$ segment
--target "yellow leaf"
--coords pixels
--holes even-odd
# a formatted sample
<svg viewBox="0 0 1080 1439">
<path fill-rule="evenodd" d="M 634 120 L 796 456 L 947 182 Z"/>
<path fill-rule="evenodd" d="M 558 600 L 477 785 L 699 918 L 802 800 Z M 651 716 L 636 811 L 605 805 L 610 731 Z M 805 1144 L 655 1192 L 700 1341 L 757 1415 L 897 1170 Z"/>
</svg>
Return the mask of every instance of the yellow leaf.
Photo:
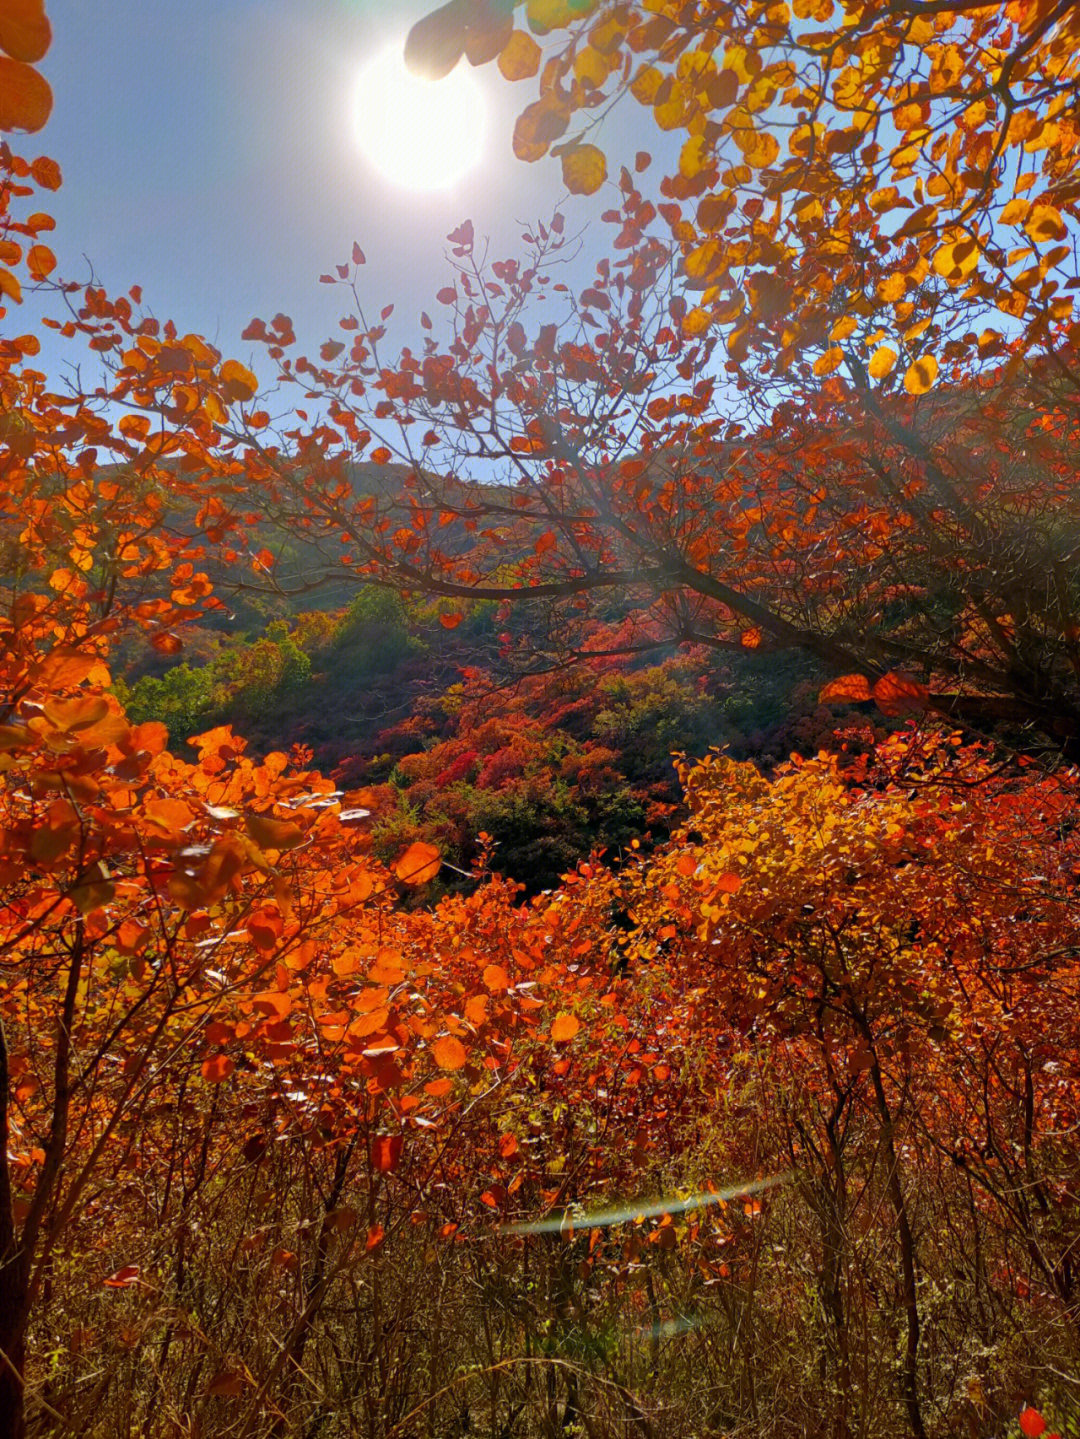
<svg viewBox="0 0 1080 1439">
<path fill-rule="evenodd" d="M 690 137 L 684 144 L 680 153 L 679 164 L 680 174 L 687 179 L 693 179 L 712 161 L 711 148 L 703 136 L 696 135 Z"/>
<path fill-rule="evenodd" d="M 1017 225 L 1023 223 L 1031 212 L 1031 202 L 1021 197 L 1015 197 L 1004 206 L 999 217 L 1000 223 L 1007 225 Z"/>
<path fill-rule="evenodd" d="M 663 81 L 663 77 L 659 69 L 653 66 L 644 66 L 639 70 L 632 83 L 630 88 L 636 99 L 643 104 L 652 105 Z"/>
<path fill-rule="evenodd" d="M 762 169 L 774 164 L 779 154 L 779 143 L 772 134 L 762 129 L 746 133 L 736 134 L 736 142 L 742 151 L 746 164 L 756 169 Z"/>
<path fill-rule="evenodd" d="M 833 346 L 817 359 L 813 366 L 813 373 L 820 378 L 833 373 L 839 366 L 843 360 L 843 350 L 838 346 Z"/>
<path fill-rule="evenodd" d="M 576 77 L 585 84 L 599 90 L 608 78 L 610 67 L 605 58 L 590 46 L 585 46 L 574 58 L 574 72 Z"/>
<path fill-rule="evenodd" d="M 896 364 L 897 358 L 896 352 L 887 345 L 881 345 L 871 357 L 868 366 L 868 373 L 872 379 L 882 379 L 889 375 Z"/>
<path fill-rule="evenodd" d="M 938 373 L 938 363 L 933 355 L 924 355 L 912 364 L 905 373 L 904 384 L 906 391 L 913 396 L 924 394 L 933 386 Z"/>
<path fill-rule="evenodd" d="M 607 176 L 607 164 L 603 153 L 596 145 L 584 144 L 562 154 L 562 175 L 567 188 L 573 194 L 593 194 L 600 188 Z"/>
<path fill-rule="evenodd" d="M 878 213 L 884 212 L 894 207 L 899 201 L 900 197 L 898 189 L 894 184 L 874 191 L 871 195 L 868 202 L 871 209 Z"/>
<path fill-rule="evenodd" d="M 691 310 L 687 313 L 682 322 L 682 331 L 684 335 L 697 336 L 707 331 L 711 322 L 711 317 L 705 309 L 699 307 Z"/>
<path fill-rule="evenodd" d="M 933 267 L 936 273 L 952 284 L 959 284 L 968 279 L 978 263 L 979 249 L 976 241 L 969 237 L 965 237 L 938 249 L 934 256 Z"/>
<path fill-rule="evenodd" d="M 1066 229 L 1059 211 L 1052 205 L 1038 202 L 1033 205 L 1030 215 L 1024 224 L 1025 231 L 1033 242 L 1040 242 L 1065 239 Z"/>
<path fill-rule="evenodd" d="M 719 272 L 723 264 L 723 250 L 718 240 L 712 239 L 697 247 L 687 254 L 684 262 L 685 272 L 691 279 L 700 281 L 706 280 Z"/>
<path fill-rule="evenodd" d="M 511 81 L 518 81 L 532 77 L 539 69 L 542 51 L 533 37 L 522 31 L 515 30 L 498 58 L 498 67 L 505 78 Z"/>
<path fill-rule="evenodd" d="M 835 342 L 839 341 L 851 335 L 858 325 L 854 316 L 846 315 L 838 319 L 833 325 L 829 333 L 829 339 Z"/>
</svg>

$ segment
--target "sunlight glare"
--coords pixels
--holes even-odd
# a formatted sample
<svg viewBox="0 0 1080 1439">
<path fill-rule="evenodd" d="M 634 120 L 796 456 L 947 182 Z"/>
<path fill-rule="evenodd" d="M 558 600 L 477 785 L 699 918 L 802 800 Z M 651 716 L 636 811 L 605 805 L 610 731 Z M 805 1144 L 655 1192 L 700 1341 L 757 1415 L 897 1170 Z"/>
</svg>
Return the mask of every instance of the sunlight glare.
<svg viewBox="0 0 1080 1439">
<path fill-rule="evenodd" d="M 477 165 L 482 156 L 486 117 L 485 96 L 471 72 L 463 63 L 442 80 L 428 81 L 413 74 L 405 67 L 402 42 L 382 51 L 360 71 L 354 92 L 353 115 L 356 140 L 368 160 L 387 180 L 412 190 L 432 190 L 450 187 Z"/>
</svg>

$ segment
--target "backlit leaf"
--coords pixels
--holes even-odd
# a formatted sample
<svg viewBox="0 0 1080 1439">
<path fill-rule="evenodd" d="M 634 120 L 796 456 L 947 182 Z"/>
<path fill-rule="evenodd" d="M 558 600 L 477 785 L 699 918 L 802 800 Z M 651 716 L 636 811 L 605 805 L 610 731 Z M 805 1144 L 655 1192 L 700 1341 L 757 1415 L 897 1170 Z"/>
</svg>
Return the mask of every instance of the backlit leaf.
<svg viewBox="0 0 1080 1439">
<path fill-rule="evenodd" d="M 438 80 L 451 72 L 465 51 L 467 8 L 462 0 L 450 0 L 414 24 L 406 39 L 404 50 L 405 63 L 412 72 L 429 80 Z"/>
<path fill-rule="evenodd" d="M 872 379 L 882 379 L 888 376 L 894 368 L 898 357 L 896 351 L 887 345 L 881 345 L 875 350 L 868 363 L 868 373 Z"/>
<path fill-rule="evenodd" d="M 606 158 L 599 148 L 591 144 L 577 146 L 562 155 L 562 171 L 564 182 L 572 194 L 591 194 L 600 188 L 607 176 Z"/>
<path fill-rule="evenodd" d="M 419 841 L 413 844 L 399 857 L 394 866 L 394 873 L 402 883 L 410 885 L 421 885 L 429 882 L 437 876 L 441 867 L 441 853 L 435 846 Z"/>
<path fill-rule="evenodd" d="M 511 81 L 518 81 L 532 77 L 539 70 L 542 53 L 540 47 L 532 36 L 522 31 L 515 30 L 498 58 L 498 67 L 505 78 Z"/>
<path fill-rule="evenodd" d="M 904 384 L 906 390 L 910 395 L 917 396 L 926 393 L 933 385 L 938 373 L 938 364 L 936 358 L 932 355 L 924 355 L 912 364 L 905 373 Z"/>
<path fill-rule="evenodd" d="M 907 713 L 917 713 L 926 709 L 929 691 L 923 684 L 899 672 L 891 671 L 874 684 L 872 692 L 873 700 L 884 715 L 894 717 Z"/>
<path fill-rule="evenodd" d="M 865 676 L 858 674 L 849 674 L 830 681 L 819 691 L 819 703 L 860 703 L 869 701 L 872 697 L 869 681 Z"/>
<path fill-rule="evenodd" d="M 833 373 L 843 361 L 844 355 L 842 348 L 834 345 L 824 352 L 815 362 L 813 366 L 813 373 L 820 378 Z"/>
<path fill-rule="evenodd" d="M 269 816 L 251 813 L 245 817 L 245 827 L 251 838 L 260 849 L 284 852 L 295 848 L 305 840 L 305 831 L 294 822 L 278 820 Z"/>
</svg>

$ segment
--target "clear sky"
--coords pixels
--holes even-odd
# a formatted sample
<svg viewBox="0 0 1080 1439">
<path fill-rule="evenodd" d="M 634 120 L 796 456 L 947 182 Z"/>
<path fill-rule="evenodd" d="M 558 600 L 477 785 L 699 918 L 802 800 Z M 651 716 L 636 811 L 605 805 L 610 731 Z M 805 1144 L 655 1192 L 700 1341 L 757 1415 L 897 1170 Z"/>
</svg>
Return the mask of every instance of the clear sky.
<svg viewBox="0 0 1080 1439">
<path fill-rule="evenodd" d="M 46 130 L 19 145 L 25 154 L 48 153 L 62 164 L 65 184 L 49 205 L 59 224 L 52 238 L 64 277 L 86 279 L 91 271 L 114 295 L 139 282 L 152 313 L 204 334 L 229 356 L 250 353 L 238 336 L 249 320 L 283 310 L 292 315 L 301 344 L 308 349 L 331 332 L 343 308 L 317 276 L 346 258 L 355 239 L 367 254 L 366 294 L 373 309 L 394 301 L 399 307 L 399 339 L 413 341 L 412 320 L 444 281 L 444 236 L 468 216 L 500 253 L 512 253 L 521 224 L 549 216 L 564 194 L 557 161 L 517 162 L 511 148 L 513 117 L 533 95 L 532 84 L 509 85 L 492 65 L 475 72 L 490 99 L 488 132 L 483 162 L 453 189 L 423 194 L 397 188 L 379 175 L 358 149 L 350 119 L 350 99 L 363 64 L 434 6 L 432 0 L 151 0 L 49 0 L 55 42 L 42 68 L 55 88 L 55 109 Z M 567 199 L 567 228 L 575 230 L 617 199 L 610 183 L 596 197 Z M 621 136 L 608 125 L 604 144 L 631 157 L 645 134 Z"/>
</svg>

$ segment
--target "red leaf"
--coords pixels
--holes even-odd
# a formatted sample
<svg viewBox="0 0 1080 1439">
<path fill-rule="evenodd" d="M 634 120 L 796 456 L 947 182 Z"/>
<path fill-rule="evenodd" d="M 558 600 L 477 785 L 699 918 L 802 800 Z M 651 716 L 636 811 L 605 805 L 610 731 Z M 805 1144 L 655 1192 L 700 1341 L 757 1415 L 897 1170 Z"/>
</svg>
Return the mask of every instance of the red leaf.
<svg viewBox="0 0 1080 1439">
<path fill-rule="evenodd" d="M 1031 1407 L 1026 1407 L 1019 1415 L 1019 1426 L 1026 1439 L 1039 1439 L 1047 1427 L 1045 1420 L 1039 1411 Z"/>
<path fill-rule="evenodd" d="M 352 259 L 354 264 L 359 266 L 366 264 L 366 258 L 358 243 L 354 242 L 352 248 Z"/>
<path fill-rule="evenodd" d="M 379 1172 L 390 1172 L 397 1166 L 401 1152 L 403 1140 L 401 1134 L 395 1135 L 380 1135 L 375 1138 L 372 1147 L 372 1161 L 374 1169 Z"/>
<path fill-rule="evenodd" d="M 225 1080 L 234 1070 L 234 1062 L 227 1055 L 217 1055 L 202 1062 L 201 1072 L 205 1080 L 210 1083 L 216 1083 Z"/>
</svg>

